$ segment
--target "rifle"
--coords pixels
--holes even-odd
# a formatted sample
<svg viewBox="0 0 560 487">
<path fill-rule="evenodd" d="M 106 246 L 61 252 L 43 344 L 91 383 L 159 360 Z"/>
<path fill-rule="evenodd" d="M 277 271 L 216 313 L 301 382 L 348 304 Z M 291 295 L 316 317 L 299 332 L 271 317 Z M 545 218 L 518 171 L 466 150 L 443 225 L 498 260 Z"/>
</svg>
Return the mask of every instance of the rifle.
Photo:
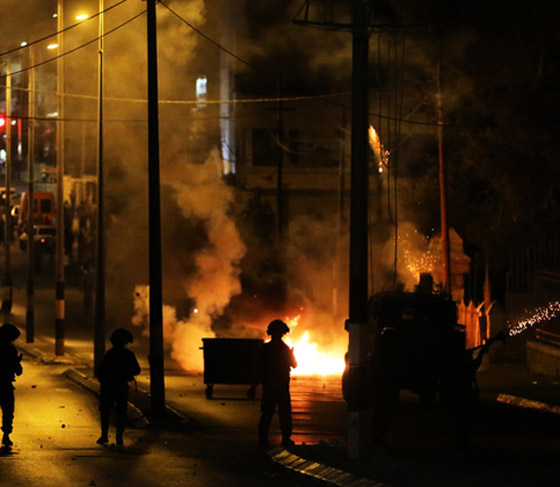
<svg viewBox="0 0 560 487">
<path fill-rule="evenodd" d="M 501 330 L 493 336 L 486 340 L 483 344 L 478 346 L 471 349 L 470 350 L 474 352 L 475 351 L 484 347 L 485 351 L 488 351 L 491 345 L 497 341 L 502 341 L 505 346 L 506 340 L 509 336 L 510 336 L 507 330 Z"/>
</svg>

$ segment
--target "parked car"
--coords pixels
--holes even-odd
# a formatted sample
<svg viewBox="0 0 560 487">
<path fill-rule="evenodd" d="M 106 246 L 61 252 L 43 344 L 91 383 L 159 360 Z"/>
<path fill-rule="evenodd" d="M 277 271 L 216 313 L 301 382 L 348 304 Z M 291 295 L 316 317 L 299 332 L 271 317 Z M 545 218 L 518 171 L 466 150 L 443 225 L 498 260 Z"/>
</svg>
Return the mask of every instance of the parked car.
<svg viewBox="0 0 560 487">
<path fill-rule="evenodd" d="M 48 253 L 54 253 L 56 246 L 56 227 L 51 225 L 34 225 L 33 230 L 34 234 L 33 235 L 35 247 L 38 250 Z M 19 245 L 21 250 L 26 250 L 28 238 L 27 232 L 22 232 L 19 237 Z"/>
</svg>

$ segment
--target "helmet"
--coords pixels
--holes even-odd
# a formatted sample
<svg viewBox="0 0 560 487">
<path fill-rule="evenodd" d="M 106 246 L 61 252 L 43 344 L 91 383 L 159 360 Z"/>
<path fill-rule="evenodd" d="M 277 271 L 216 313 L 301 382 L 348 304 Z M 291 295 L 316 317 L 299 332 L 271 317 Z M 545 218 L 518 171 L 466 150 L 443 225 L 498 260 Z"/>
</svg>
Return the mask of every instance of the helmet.
<svg viewBox="0 0 560 487">
<path fill-rule="evenodd" d="M 17 327 L 10 323 L 4 323 L 0 328 L 0 341 L 4 341 L 11 342 L 17 339 L 21 334 Z"/>
<path fill-rule="evenodd" d="M 123 328 L 120 328 L 113 331 L 111 335 L 110 340 L 113 345 L 124 345 L 128 343 L 133 343 L 133 336 L 131 332 Z"/>
<path fill-rule="evenodd" d="M 267 330 L 267 334 L 270 335 L 278 334 L 283 335 L 290 332 L 290 330 L 286 323 L 281 320 L 277 319 L 278 320 L 274 320 L 268 325 Z"/>
</svg>

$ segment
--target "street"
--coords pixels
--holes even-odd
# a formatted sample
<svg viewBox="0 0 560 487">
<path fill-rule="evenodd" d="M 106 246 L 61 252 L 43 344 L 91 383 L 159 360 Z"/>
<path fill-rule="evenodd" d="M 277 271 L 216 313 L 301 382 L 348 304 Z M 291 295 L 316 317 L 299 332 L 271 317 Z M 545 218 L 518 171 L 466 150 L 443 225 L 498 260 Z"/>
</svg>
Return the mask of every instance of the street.
<svg viewBox="0 0 560 487">
<path fill-rule="evenodd" d="M 73 285 L 67 288 L 67 331 L 65 343 L 69 357 L 78 357 L 80 364 L 72 360 L 62 365 L 43 365 L 26 356 L 23 376 L 17 380 L 14 450 L 1 458 L 1 486 L 56 485 L 119 485 L 130 482 L 140 486 L 164 485 L 184 485 L 185 479 L 193 485 L 296 485 L 310 481 L 273 465 L 257 444 L 260 389 L 254 401 L 246 399 L 247 386 L 215 384 L 213 400 L 206 399 L 203 376 L 185 374 L 173 360 L 166 359 L 166 402 L 188 420 L 185 424 L 166 428 L 131 428 L 125 432 L 125 448 L 97 446 L 95 441 L 99 433 L 96 396 L 60 375 L 72 367 L 91 377 L 92 353 L 91 332 L 83 315 L 81 292 Z M 422 407 L 413 395 L 404 392 L 389 432 L 387 452 L 373 452 L 366 463 L 349 460 L 346 453 L 347 413 L 342 397 L 339 377 L 293 377 L 291 385 L 293 409 L 295 452 L 306 458 L 345 469 L 393 486 L 468 485 L 557 485 L 556 459 L 560 446 L 560 420 L 557 416 L 498 403 L 496 399 L 501 392 L 559 405 L 559 385 L 554 379 L 534 376 L 521 364 L 485 364 L 479 372 L 482 402 L 472 439 L 473 451 L 468 460 L 458 459 L 454 451 L 452 420 L 437 404 L 431 408 Z M 19 340 L 21 348 L 36 348 L 52 358 L 54 349 L 52 308 L 54 296 L 48 284 L 50 263 L 47 259 L 40 275 L 36 299 L 36 339 L 34 344 L 24 345 L 24 335 Z M 14 305 L 10 319 L 25 330 L 25 293 L 22 255 L 16 252 L 14 258 L 17 271 L 14 288 Z M 137 354 L 142 368 L 137 387 L 149 393 L 149 372 L 147 358 L 147 340 L 138 333 L 131 347 Z M 276 416 L 270 433 L 272 445 L 281 443 Z"/>
<path fill-rule="evenodd" d="M 229 428 L 212 428 L 208 430 L 204 427 L 177 429 L 162 428 L 126 429 L 124 447 L 96 445 L 95 441 L 99 435 L 97 400 L 95 396 L 61 375 L 69 367 L 62 365 L 43 365 L 26 355 L 23 362 L 24 374 L 16 382 L 16 407 L 13 438 L 15 444 L 11 451 L 3 450 L 0 456 L 0 485 L 16 487 L 43 486 L 106 486 L 135 485 L 139 486 L 222 485 L 261 485 L 265 483 L 272 486 L 305 485 L 306 479 L 299 479 L 285 473 L 281 476 L 264 454 L 247 437 L 247 429 L 238 427 L 232 422 Z M 226 409 L 221 402 L 214 401 L 217 406 Z"/>
<path fill-rule="evenodd" d="M 295 478 L 274 466 L 257 446 L 256 427 L 259 415 L 259 400 L 249 401 L 246 396 L 246 386 L 216 385 L 213 400 L 206 400 L 202 375 L 187 375 L 170 359 L 166 361 L 166 397 L 168 404 L 189 418 L 186 427 L 134 429 L 125 431 L 125 448 L 104 447 L 94 444 L 99 434 L 97 397 L 61 375 L 72 366 L 91 376 L 92 358 L 91 330 L 85 325 L 88 321 L 83 314 L 82 293 L 71 283 L 66 288 L 66 348 L 68 363 L 60 365 L 44 365 L 26 354 L 23 374 L 17 381 L 13 451 L 0 457 L 0 486 L 58 485 L 121 485 L 129 483 L 140 486 L 167 485 L 184 485 L 185 478 L 193 485 L 303 485 L 310 480 Z M 344 424 L 345 407 L 340 394 L 339 380 L 318 382 L 304 378 L 298 378 L 293 381 L 294 392 L 294 404 L 295 441 L 300 442 L 317 442 L 319 438 L 340 438 L 341 431 L 331 419 L 338 416 Z M 41 271 L 36 277 L 35 312 L 36 334 L 34 343 L 25 345 L 25 334 L 18 340 L 20 347 L 40 350 L 45 356 L 54 355 L 53 323 L 54 296 L 51 285 L 54 278 L 54 262 L 45 255 Z M 25 254 L 12 245 L 12 258 L 14 278 L 12 313 L 8 319 L 25 331 Z M 147 340 L 138 333 L 131 348 L 136 352 L 143 371 L 138 378 L 138 387 L 149 392 L 149 371 L 147 359 Z M 272 443 L 279 443 L 277 417 L 271 431 Z M 319 404 L 316 412 L 310 412 L 310 402 Z M 69 357 L 77 357 L 83 363 L 77 363 Z"/>
</svg>

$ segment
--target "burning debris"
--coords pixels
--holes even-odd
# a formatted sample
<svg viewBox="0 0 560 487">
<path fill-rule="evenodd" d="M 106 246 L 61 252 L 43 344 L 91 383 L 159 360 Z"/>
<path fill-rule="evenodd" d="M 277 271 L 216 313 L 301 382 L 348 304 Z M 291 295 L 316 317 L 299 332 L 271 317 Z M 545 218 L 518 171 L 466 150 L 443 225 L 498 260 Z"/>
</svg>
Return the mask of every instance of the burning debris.
<svg viewBox="0 0 560 487">
<path fill-rule="evenodd" d="M 374 127 L 370 125 L 368 133 L 369 135 L 369 144 L 372 149 L 375 156 L 375 159 L 378 165 L 378 170 L 380 174 L 384 171 L 384 167 L 388 167 L 389 162 L 389 158 L 390 152 L 386 150 L 381 142 L 379 137 Z"/>
<path fill-rule="evenodd" d="M 311 330 L 305 329 L 302 335 L 297 328 L 300 322 L 301 314 L 293 318 L 286 318 L 286 322 L 290 329 L 292 334 L 300 337 L 297 339 L 287 336 L 284 341 L 293 349 L 298 363 L 298 367 L 292 371 L 292 375 L 333 375 L 342 374 L 345 366 L 344 359 L 344 354 L 346 348 L 342 342 L 337 346 L 328 347 L 323 350 L 320 349 L 317 343 L 313 342 L 311 338 Z"/>
</svg>

